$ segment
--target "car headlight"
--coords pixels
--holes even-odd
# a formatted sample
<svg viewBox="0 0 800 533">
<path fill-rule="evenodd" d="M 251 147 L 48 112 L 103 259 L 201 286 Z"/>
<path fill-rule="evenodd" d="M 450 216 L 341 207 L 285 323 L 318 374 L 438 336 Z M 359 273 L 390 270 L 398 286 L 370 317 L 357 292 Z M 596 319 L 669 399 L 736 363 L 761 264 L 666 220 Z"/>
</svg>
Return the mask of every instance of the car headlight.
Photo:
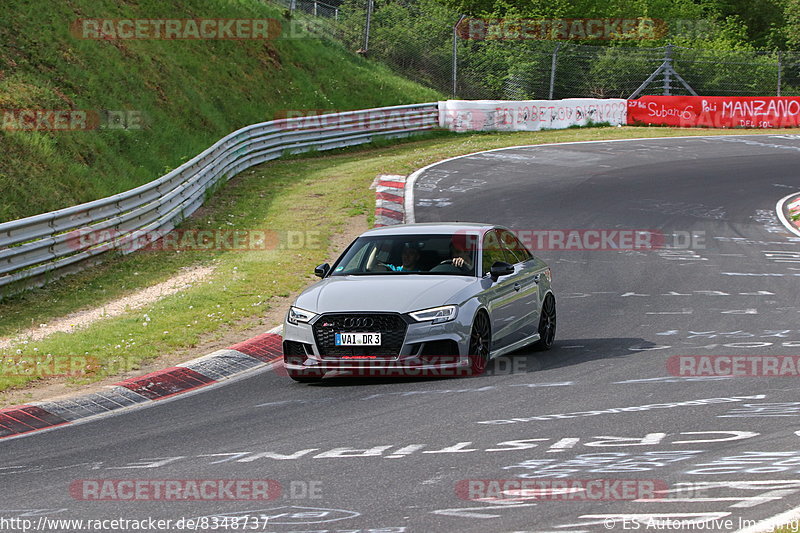
<svg viewBox="0 0 800 533">
<path fill-rule="evenodd" d="M 308 311 L 292 306 L 289 310 L 287 317 L 287 321 L 291 324 L 296 325 L 300 323 L 307 323 L 313 319 L 317 314 L 309 311 Z"/>
<path fill-rule="evenodd" d="M 432 321 L 433 324 L 447 322 L 455 319 L 457 315 L 457 306 L 453 305 L 447 305 L 449 306 L 444 306 L 427 309 L 409 313 L 412 318 L 419 322 Z"/>
</svg>

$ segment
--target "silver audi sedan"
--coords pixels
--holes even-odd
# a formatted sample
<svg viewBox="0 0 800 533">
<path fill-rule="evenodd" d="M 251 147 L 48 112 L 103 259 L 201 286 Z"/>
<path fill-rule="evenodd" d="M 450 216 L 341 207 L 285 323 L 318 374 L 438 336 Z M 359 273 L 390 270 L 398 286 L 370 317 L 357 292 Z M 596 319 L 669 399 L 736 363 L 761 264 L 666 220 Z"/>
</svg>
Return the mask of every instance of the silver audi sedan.
<svg viewBox="0 0 800 533">
<path fill-rule="evenodd" d="M 489 360 L 533 343 L 539 349 L 548 350 L 554 343 L 556 328 L 556 301 L 551 285 L 551 269 L 520 242 L 512 231 L 502 226 L 470 223 L 404 224 L 373 229 L 361 234 L 331 266 L 326 263 L 315 268 L 315 274 L 323 279 L 301 293 L 289 310 L 284 324 L 283 347 L 285 368 L 291 378 L 301 382 L 319 381 L 327 374 L 371 376 L 441 376 L 483 374 Z"/>
</svg>

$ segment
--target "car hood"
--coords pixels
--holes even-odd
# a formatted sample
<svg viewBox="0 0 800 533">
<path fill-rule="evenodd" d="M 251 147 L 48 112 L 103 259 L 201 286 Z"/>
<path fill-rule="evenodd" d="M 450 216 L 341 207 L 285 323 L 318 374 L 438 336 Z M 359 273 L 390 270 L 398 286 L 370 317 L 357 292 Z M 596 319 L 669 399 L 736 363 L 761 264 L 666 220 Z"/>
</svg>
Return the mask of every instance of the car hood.
<svg viewBox="0 0 800 533">
<path fill-rule="evenodd" d="M 457 294 L 476 282 L 477 278 L 462 276 L 398 274 L 392 275 L 336 276 L 327 278 L 305 290 L 296 300 L 295 306 L 317 313 L 367 311 L 381 311 L 405 313 L 452 303 L 460 303 L 452 300 Z"/>
</svg>

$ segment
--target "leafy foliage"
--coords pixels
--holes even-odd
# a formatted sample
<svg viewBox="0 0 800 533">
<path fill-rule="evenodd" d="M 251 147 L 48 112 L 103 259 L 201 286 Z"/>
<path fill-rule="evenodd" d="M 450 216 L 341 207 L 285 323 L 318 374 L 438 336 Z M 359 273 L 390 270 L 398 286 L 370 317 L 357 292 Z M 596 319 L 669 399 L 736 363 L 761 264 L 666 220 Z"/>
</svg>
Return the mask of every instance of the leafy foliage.
<svg viewBox="0 0 800 533">
<path fill-rule="evenodd" d="M 457 97 L 469 99 L 499 98 L 535 99 L 575 97 L 629 97 L 664 60 L 666 44 L 675 45 L 674 66 L 699 94 L 738 95 L 775 94 L 778 86 L 778 57 L 774 52 L 791 45 L 800 47 L 800 0 L 621 0 L 375 0 L 369 48 L 370 56 L 382 60 L 402 74 L 452 95 L 452 60 L 453 26 L 462 14 L 474 19 L 516 21 L 523 20 L 582 19 L 628 20 L 657 19 L 659 31 L 652 39 L 596 39 L 561 41 L 509 37 L 482 39 L 458 38 Z M 365 19 L 364 0 L 346 0 L 342 7 L 342 26 L 346 44 L 353 48 L 361 46 Z M 798 58 L 785 52 L 782 56 L 782 94 L 798 93 Z M 653 81 L 647 90 L 660 92 L 664 81 L 663 76 Z M 673 77 L 671 86 L 679 92 L 683 91 Z M 555 75 L 551 78 L 554 56 L 556 60 Z M 461 25 L 465 31 L 471 22 Z"/>
</svg>

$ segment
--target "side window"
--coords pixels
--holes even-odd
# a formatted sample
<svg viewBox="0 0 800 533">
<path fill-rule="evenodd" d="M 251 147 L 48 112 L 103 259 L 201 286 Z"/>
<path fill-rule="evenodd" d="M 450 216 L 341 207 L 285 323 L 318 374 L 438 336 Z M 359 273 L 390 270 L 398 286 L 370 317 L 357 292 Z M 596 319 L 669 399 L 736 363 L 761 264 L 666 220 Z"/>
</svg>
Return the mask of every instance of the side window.
<svg viewBox="0 0 800 533">
<path fill-rule="evenodd" d="M 526 248 L 513 233 L 507 230 L 503 230 L 501 233 L 501 239 L 503 246 L 515 256 L 516 260 L 514 263 L 527 261 L 533 258 L 532 254 Z"/>
<path fill-rule="evenodd" d="M 506 255 L 501 245 L 497 234 L 495 230 L 491 230 L 485 234 L 483 241 L 482 252 L 483 252 L 482 271 L 483 276 L 489 272 L 492 265 L 498 261 L 507 261 Z"/>
</svg>

